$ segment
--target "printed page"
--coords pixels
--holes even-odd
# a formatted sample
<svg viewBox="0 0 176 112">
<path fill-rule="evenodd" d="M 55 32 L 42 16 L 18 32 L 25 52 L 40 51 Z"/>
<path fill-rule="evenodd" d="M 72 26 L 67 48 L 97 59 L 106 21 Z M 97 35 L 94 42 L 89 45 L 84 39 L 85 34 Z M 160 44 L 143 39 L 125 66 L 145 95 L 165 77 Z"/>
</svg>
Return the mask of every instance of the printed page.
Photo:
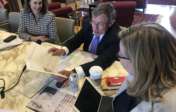
<svg viewBox="0 0 176 112">
<path fill-rule="evenodd" d="M 45 45 L 39 45 L 33 42 L 29 50 L 28 51 L 28 57 L 26 62 L 27 64 L 27 69 L 36 71 L 48 73 L 60 76 L 66 78 L 66 76 L 64 76 L 58 73 L 59 71 L 66 70 L 71 70 L 80 65 L 94 60 L 96 57 L 96 56 L 90 53 L 84 52 L 85 51 L 76 50 L 76 51 L 72 53 L 67 56 L 52 56 L 51 53 L 48 53 L 49 48 L 52 48 L 47 46 L 49 45 L 43 46 Z M 59 47 L 58 45 L 57 47 Z"/>
<path fill-rule="evenodd" d="M 49 48 L 50 48 L 52 47 L 48 47 L 34 43 L 32 43 L 30 48 L 28 50 L 28 56 L 26 62 L 28 71 L 29 70 L 31 70 L 41 72 L 57 75 L 63 77 L 67 78 L 65 77 L 67 76 L 64 76 L 58 73 L 57 69 L 56 68 L 59 64 L 60 59 L 61 61 L 62 56 L 58 57 L 60 56 L 54 56 L 50 53 L 48 53 Z"/>
<path fill-rule="evenodd" d="M 80 65 L 85 63 L 93 61 L 97 56 L 93 54 L 83 51 L 79 50 L 77 50 L 75 51 L 66 57 L 63 57 L 59 64 L 57 68 L 57 71 L 61 71 L 65 69 L 67 70 L 71 70 Z"/>
<path fill-rule="evenodd" d="M 33 110 L 35 110 L 41 112 L 74 112 L 74 104 L 76 100 L 76 97 L 72 95 L 67 92 L 66 92 L 60 88 L 56 87 L 57 80 L 54 79 L 50 84 L 45 87 L 44 88 L 43 90 L 36 94 L 28 104 L 27 107 Z"/>
</svg>

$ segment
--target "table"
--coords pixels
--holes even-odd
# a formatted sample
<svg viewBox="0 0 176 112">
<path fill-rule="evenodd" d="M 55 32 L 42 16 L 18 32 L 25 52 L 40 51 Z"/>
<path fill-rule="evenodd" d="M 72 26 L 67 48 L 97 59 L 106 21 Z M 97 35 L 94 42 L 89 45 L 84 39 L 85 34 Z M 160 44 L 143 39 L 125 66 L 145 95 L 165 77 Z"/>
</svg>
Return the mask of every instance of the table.
<svg viewBox="0 0 176 112">
<path fill-rule="evenodd" d="M 25 70 L 20 79 L 20 74 L 21 74 L 26 64 L 26 62 L 28 55 L 28 49 L 30 49 L 31 45 L 32 42 L 23 42 L 23 43 L 19 45 L 9 49 L 0 51 L 0 78 L 3 78 L 5 81 L 6 82 L 5 89 L 7 89 L 11 87 L 19 80 L 19 83 L 11 90 L 6 93 L 5 92 L 5 97 L 4 99 L 0 99 L 0 109 L 6 109 L 13 110 L 16 112 L 34 112 L 26 107 L 27 104 L 34 95 L 45 85 L 49 82 L 51 81 L 54 76 L 50 74 L 34 71 L 29 70 Z M 120 63 L 115 62 L 114 64 L 118 66 L 113 66 L 108 69 L 104 72 L 104 77 L 108 75 L 115 75 L 122 74 L 122 72 L 125 73 L 124 69 L 118 64 Z M 1 34 L 5 35 L 7 33 L 8 35 L 8 32 L 4 32 L 0 31 L 0 35 Z M 41 45 L 47 48 L 48 46 L 48 44 Z M 114 73 L 113 71 L 112 73 L 112 69 L 115 69 Z M 119 68 L 122 70 L 118 70 Z M 0 85 L 2 84 L 0 81 Z M 1 37 L 0 39 L 1 41 Z"/>
<path fill-rule="evenodd" d="M 33 95 L 33 93 L 37 92 L 42 86 L 48 82 L 50 77 L 52 77 L 51 75 L 47 74 L 45 74 L 33 71 L 24 71 L 21 78 L 19 79 L 21 72 L 25 65 L 26 56 L 27 56 L 26 50 L 28 49 L 30 43 L 29 42 L 25 42 L 13 48 L 1 51 L 0 52 L 0 78 L 3 78 L 5 81 L 5 90 L 13 86 L 16 82 L 16 81 L 20 80 L 20 81 L 16 87 L 11 90 L 6 93 L 5 92 L 5 97 L 4 99 L 0 99 L 0 108 L 3 109 L 7 109 L 14 110 L 18 112 L 32 112 L 32 111 L 25 107 L 25 106 L 30 99 Z M 1 37 L 3 32 L 3 35 L 5 32 L 0 31 Z"/>
</svg>

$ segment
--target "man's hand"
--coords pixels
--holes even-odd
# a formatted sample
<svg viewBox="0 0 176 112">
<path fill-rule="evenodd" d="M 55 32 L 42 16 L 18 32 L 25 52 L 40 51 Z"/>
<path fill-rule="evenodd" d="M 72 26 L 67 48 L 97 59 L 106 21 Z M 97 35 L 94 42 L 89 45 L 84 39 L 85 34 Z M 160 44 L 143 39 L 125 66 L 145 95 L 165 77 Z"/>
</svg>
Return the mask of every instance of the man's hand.
<svg viewBox="0 0 176 112">
<path fill-rule="evenodd" d="M 73 71 L 63 70 L 59 72 L 59 73 L 68 77 L 69 77 L 72 72 L 73 74 Z"/>
<path fill-rule="evenodd" d="M 55 55 L 60 56 L 65 54 L 65 50 L 61 48 L 61 49 L 53 47 L 54 48 L 50 48 L 48 52 L 51 53 L 53 54 L 51 55 L 57 56 Z"/>
</svg>

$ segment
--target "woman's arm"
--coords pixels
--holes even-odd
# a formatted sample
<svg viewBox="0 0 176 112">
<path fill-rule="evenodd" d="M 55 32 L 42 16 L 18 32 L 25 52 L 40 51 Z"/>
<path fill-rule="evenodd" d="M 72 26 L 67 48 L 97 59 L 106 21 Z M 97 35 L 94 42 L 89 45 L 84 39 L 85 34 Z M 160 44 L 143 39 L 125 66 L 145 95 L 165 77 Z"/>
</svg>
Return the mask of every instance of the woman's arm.
<svg viewBox="0 0 176 112">
<path fill-rule="evenodd" d="M 51 21 L 48 26 L 48 35 L 49 33 L 48 37 L 50 39 L 46 41 L 50 42 L 55 43 L 60 43 L 60 40 L 58 34 L 57 36 L 57 31 L 56 24 L 55 17 L 53 14 L 52 17 Z"/>
<path fill-rule="evenodd" d="M 24 14 L 23 10 L 20 14 L 20 21 L 18 29 L 18 33 L 20 37 L 21 38 L 25 40 L 31 40 L 32 35 L 28 34 L 26 31 L 25 22 L 25 18 L 28 17 Z"/>
</svg>

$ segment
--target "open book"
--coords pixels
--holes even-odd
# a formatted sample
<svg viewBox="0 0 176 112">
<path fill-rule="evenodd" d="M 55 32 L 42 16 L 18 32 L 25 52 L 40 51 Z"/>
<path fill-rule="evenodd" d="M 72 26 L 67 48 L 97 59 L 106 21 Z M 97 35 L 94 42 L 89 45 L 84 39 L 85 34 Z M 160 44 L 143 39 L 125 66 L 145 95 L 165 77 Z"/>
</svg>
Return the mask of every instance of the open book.
<svg viewBox="0 0 176 112">
<path fill-rule="evenodd" d="M 54 46 L 59 48 L 60 46 L 53 45 L 53 46 L 50 44 L 45 44 L 39 45 L 35 43 L 32 43 L 30 49 L 28 51 L 28 57 L 26 61 L 27 67 L 27 69 L 36 71 L 48 73 L 60 76 L 66 78 L 66 76 L 64 76 L 58 73 L 58 72 L 66 69 L 67 70 L 71 70 L 80 65 L 94 60 L 95 57 L 96 59 L 96 56 L 94 55 L 83 51 L 77 50 L 76 51 L 72 53 L 67 56 L 53 56 L 49 53 L 48 52 L 49 49 Z"/>
</svg>

